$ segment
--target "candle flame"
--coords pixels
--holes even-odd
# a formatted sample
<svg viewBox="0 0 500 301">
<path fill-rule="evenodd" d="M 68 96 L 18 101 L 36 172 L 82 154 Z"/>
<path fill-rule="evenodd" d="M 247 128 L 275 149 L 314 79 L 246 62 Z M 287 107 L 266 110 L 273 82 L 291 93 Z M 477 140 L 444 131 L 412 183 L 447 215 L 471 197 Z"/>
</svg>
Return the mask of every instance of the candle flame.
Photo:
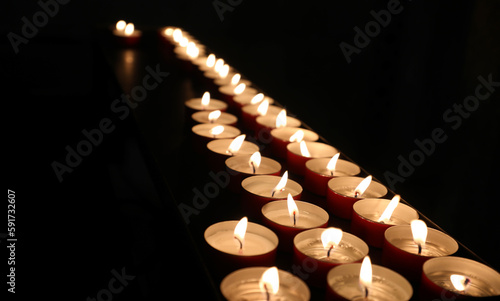
<svg viewBox="0 0 500 301">
<path fill-rule="evenodd" d="M 203 95 L 201 99 L 201 104 L 204 110 L 209 104 L 210 102 L 210 92 L 206 91 Z"/>
<path fill-rule="evenodd" d="M 465 291 L 469 286 L 470 284 L 470 278 L 469 278 L 465 276 L 456 274 L 452 274 L 451 276 L 450 274 L 450 280 L 455 289 L 461 292 Z"/>
<path fill-rule="evenodd" d="M 311 157 L 311 155 L 309 151 L 305 142 L 306 141 L 302 141 L 299 143 L 301 155 L 304 157 Z"/>
<path fill-rule="evenodd" d="M 361 197 L 362 195 L 366 190 L 369 186 L 372 180 L 372 176 L 370 175 L 361 181 L 359 185 L 355 188 L 354 193 L 354 197 Z"/>
<path fill-rule="evenodd" d="M 336 166 L 337 163 L 340 155 L 340 153 L 338 153 L 334 155 L 328 163 L 326 167 L 330 172 L 332 176 L 333 176 Z"/>
<path fill-rule="evenodd" d="M 285 171 L 283 175 L 277 185 L 272 191 L 272 197 L 277 192 L 283 191 L 285 188 L 287 183 L 288 177 L 288 171 Z"/>
<path fill-rule="evenodd" d="M 260 104 L 257 109 L 258 114 L 261 116 L 265 116 L 267 113 L 269 106 L 269 101 L 266 99 L 260 103 Z"/>
<path fill-rule="evenodd" d="M 236 86 L 239 82 L 241 78 L 241 75 L 238 73 L 236 73 L 236 75 L 235 73 L 231 79 L 231 85 Z"/>
<path fill-rule="evenodd" d="M 183 47 L 187 47 L 188 43 L 189 43 L 189 39 L 188 38 L 183 36 L 180 40 L 179 42 L 179 46 Z"/>
<path fill-rule="evenodd" d="M 418 245 L 419 250 L 418 253 L 420 254 L 425 245 L 428 232 L 428 230 L 425 222 L 421 220 L 412 220 L 411 223 L 411 229 L 413 237 L 414 242 Z"/>
<path fill-rule="evenodd" d="M 378 220 L 378 222 L 382 222 L 386 223 L 390 222 L 391 217 L 394 211 L 398 205 L 400 200 L 400 195 L 395 195 L 390 202 Z"/>
<path fill-rule="evenodd" d="M 216 60 L 214 67 L 214 71 L 218 73 L 223 66 L 224 64 L 224 60 L 220 58 Z"/>
<path fill-rule="evenodd" d="M 278 115 L 277 114 L 276 121 L 276 128 L 285 127 L 287 124 L 287 114 L 285 109 L 282 109 Z"/>
<path fill-rule="evenodd" d="M 338 246 L 342 238 L 343 234 L 342 230 L 337 228 L 330 227 L 322 232 L 321 236 L 321 240 L 324 247 L 324 249 L 328 250 L 327 255 L 328 258 L 330 254 L 330 251 Z"/>
<path fill-rule="evenodd" d="M 124 30 L 126 26 L 126 22 L 123 20 L 119 20 L 116 24 L 116 30 L 121 31 L 123 31 Z"/>
<path fill-rule="evenodd" d="M 304 132 L 302 130 L 298 130 L 289 138 L 289 142 L 301 142 L 303 140 L 304 136 Z"/>
<path fill-rule="evenodd" d="M 218 73 L 219 77 L 219 78 L 223 79 L 226 78 L 229 72 L 229 66 L 228 64 L 224 64 L 221 69 L 220 69 Z"/>
<path fill-rule="evenodd" d="M 235 87 L 233 91 L 235 95 L 240 95 L 238 94 L 244 93 L 242 92 L 246 89 L 246 85 L 245 83 L 241 83 L 239 84 Z"/>
<path fill-rule="evenodd" d="M 259 93 L 257 94 L 251 99 L 250 104 L 254 105 L 255 104 L 259 103 L 264 99 L 264 95 L 263 93 Z"/>
<path fill-rule="evenodd" d="M 214 136 L 214 137 L 220 134 L 224 131 L 224 127 L 225 126 L 219 125 L 217 126 L 216 126 L 211 129 L 210 130 L 210 134 Z"/>
<path fill-rule="evenodd" d="M 246 136 L 247 135 L 244 134 L 237 136 L 230 144 L 226 152 L 232 155 L 233 155 L 239 151 L 242 145 L 244 140 L 245 140 Z"/>
<path fill-rule="evenodd" d="M 287 200 L 287 204 L 288 210 L 290 217 L 291 221 L 293 224 L 295 226 L 298 220 L 299 215 L 299 211 L 295 201 L 290 193 L 288 193 Z"/>
<path fill-rule="evenodd" d="M 186 54 L 192 59 L 194 59 L 198 57 L 199 55 L 199 49 L 194 42 L 189 42 L 186 49 Z"/>
<path fill-rule="evenodd" d="M 264 272 L 259 282 L 259 286 L 261 291 L 266 295 L 266 300 L 270 300 L 269 293 L 275 294 L 278 292 L 279 288 L 279 278 L 278 269 L 275 267 L 271 267 Z"/>
<path fill-rule="evenodd" d="M 359 284 L 364 296 L 364 298 L 368 298 L 369 288 L 371 287 L 372 281 L 372 270 L 371 261 L 369 256 L 365 256 L 362 262 L 360 271 Z"/>
<path fill-rule="evenodd" d="M 233 236 L 236 241 L 240 251 L 243 249 L 244 244 L 244 240 L 247 228 L 248 223 L 248 219 L 247 217 L 243 217 L 237 224 L 234 231 Z"/>
<path fill-rule="evenodd" d="M 210 68 L 214 67 L 216 60 L 216 58 L 214 54 L 211 54 L 207 57 L 206 62 L 206 66 Z"/>
<path fill-rule="evenodd" d="M 221 115 L 222 114 L 220 110 L 216 110 L 211 112 L 208 114 L 208 120 L 211 122 L 209 123 L 214 123 Z"/>
<path fill-rule="evenodd" d="M 173 33 L 173 38 L 176 43 L 179 43 L 183 36 L 182 30 L 178 28 L 176 28 Z"/>
<path fill-rule="evenodd" d="M 167 36 L 172 36 L 172 35 L 174 31 L 175 30 L 171 27 L 169 27 L 164 30 L 164 34 Z"/>
<path fill-rule="evenodd" d="M 258 169 L 261 163 L 261 156 L 260 152 L 256 151 L 258 152 L 253 153 L 250 158 L 249 161 L 249 165 L 253 168 L 254 172 Z"/>
<path fill-rule="evenodd" d="M 132 35 L 135 29 L 135 28 L 133 23 L 129 23 L 125 26 L 124 33 L 124 34 L 128 36 Z"/>
</svg>

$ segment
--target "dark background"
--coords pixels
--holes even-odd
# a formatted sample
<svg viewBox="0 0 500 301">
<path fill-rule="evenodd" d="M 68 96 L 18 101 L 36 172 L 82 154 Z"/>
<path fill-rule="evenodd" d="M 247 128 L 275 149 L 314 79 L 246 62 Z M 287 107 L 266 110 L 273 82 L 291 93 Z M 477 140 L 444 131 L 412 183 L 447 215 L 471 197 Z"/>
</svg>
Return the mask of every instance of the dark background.
<svg viewBox="0 0 500 301">
<path fill-rule="evenodd" d="M 17 192 L 19 292 L 27 292 L 35 286 L 38 294 L 79 300 L 94 296 L 110 281 L 112 269 L 130 268 L 130 274 L 153 270 L 157 278 L 140 277 L 115 298 L 153 296 L 154 284 L 165 282 L 162 292 L 184 288 L 166 281 L 174 275 L 184 278 L 178 264 L 193 254 L 169 255 L 168 243 L 162 240 L 162 228 L 176 226 L 151 207 L 138 205 L 141 199 L 157 199 L 138 149 L 141 139 L 129 117 L 60 184 L 50 165 L 55 160 L 64 161 L 65 145 L 74 145 L 82 139 L 81 130 L 93 127 L 109 113 L 109 96 L 120 92 L 109 90 L 115 82 L 96 42 L 95 33 L 120 19 L 134 22 L 137 28 L 151 28 L 172 25 L 184 28 L 226 60 L 329 141 L 383 182 L 386 170 L 397 174 L 400 154 L 406 158 L 417 147 L 413 140 L 430 138 L 433 128 L 442 128 L 449 137 L 402 183 L 395 184 L 396 192 L 498 270 L 500 262 L 497 252 L 499 246 L 498 197 L 499 88 L 455 130 L 443 119 L 443 113 L 470 95 L 474 95 L 479 75 L 499 82 L 500 10 L 499 1 L 401 1 L 402 13 L 392 16 L 391 21 L 348 65 L 339 47 L 341 41 L 353 45 L 355 25 L 362 28 L 373 19 L 369 11 L 385 9 L 388 1 L 315 1 L 292 3 L 288 1 L 243 1 L 220 19 L 211 1 L 72 1 L 59 7 L 59 11 L 16 55 L 6 37 L 10 31 L 21 35 L 22 17 L 30 19 L 40 8 L 35 1 L 8 1 L 2 12 L 1 68 L 3 77 L 4 147 L 8 152 L 4 156 L 6 185 Z"/>
</svg>

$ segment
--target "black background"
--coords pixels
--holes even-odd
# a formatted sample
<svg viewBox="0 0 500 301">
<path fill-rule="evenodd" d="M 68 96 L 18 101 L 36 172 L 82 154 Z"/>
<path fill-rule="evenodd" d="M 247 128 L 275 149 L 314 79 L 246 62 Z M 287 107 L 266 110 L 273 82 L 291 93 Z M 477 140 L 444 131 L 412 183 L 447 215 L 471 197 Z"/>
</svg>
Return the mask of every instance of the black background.
<svg viewBox="0 0 500 301">
<path fill-rule="evenodd" d="M 1 42 L 4 131 L 5 186 L 17 192 L 18 290 L 61 299 L 86 299 L 107 286 L 112 270 L 131 266 L 130 274 L 142 272 L 131 267 L 146 267 L 160 278 L 135 280 L 117 298 L 144 298 L 146 290 L 153 297 L 154 284 L 166 282 L 161 292 L 183 290 L 183 286 L 168 284 L 168 279 L 180 273 L 182 258 L 189 258 L 189 252 L 168 257 L 168 247 L 157 233 L 170 223 L 154 210 L 146 210 L 139 220 L 132 212 L 143 210 L 135 202 L 153 194 L 144 166 L 136 161 L 134 166 L 125 165 L 135 156 L 134 140 L 137 135 L 131 119 L 121 124 L 60 184 L 51 167 L 52 161 L 64 161 L 65 145 L 74 145 L 82 139 L 81 129 L 90 129 L 109 114 L 109 97 L 119 92 L 109 90 L 114 81 L 96 43 L 95 32 L 121 19 L 136 23 L 136 28 L 150 28 L 172 25 L 183 27 L 225 59 L 333 144 L 382 181 L 387 170 L 397 174 L 400 154 L 406 158 L 417 148 L 413 140 L 430 138 L 434 128 L 443 128 L 448 138 L 402 183 L 396 184 L 395 191 L 498 270 L 500 263 L 498 255 L 498 204 L 499 87 L 455 130 L 443 118 L 443 113 L 474 93 L 480 76 L 499 82 L 500 10 L 498 1 L 401 1 L 402 12 L 392 16 L 391 22 L 348 64 L 339 47 L 341 41 L 353 45 L 355 25 L 362 28 L 373 19 L 369 11 L 385 9 L 388 1 L 314 1 L 304 2 L 244 0 L 220 18 L 211 1 L 72 1 L 59 7 L 59 12 L 15 54 L 7 36 L 8 32 L 21 33 L 23 15 L 30 19 L 40 8 L 35 1 L 8 1 L 2 12 Z"/>
</svg>

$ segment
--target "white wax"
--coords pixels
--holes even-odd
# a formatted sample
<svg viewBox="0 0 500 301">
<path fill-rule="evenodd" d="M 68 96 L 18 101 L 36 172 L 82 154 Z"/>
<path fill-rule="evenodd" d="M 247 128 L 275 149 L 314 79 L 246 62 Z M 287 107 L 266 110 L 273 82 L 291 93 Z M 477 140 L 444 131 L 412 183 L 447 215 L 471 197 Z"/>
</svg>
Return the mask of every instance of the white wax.
<svg viewBox="0 0 500 301">
<path fill-rule="evenodd" d="M 410 299 L 413 293 L 413 289 L 407 280 L 398 274 L 384 267 L 376 265 L 372 265 L 373 274 L 372 279 L 372 283 L 368 291 L 368 299 L 364 299 L 364 291 L 361 290 L 359 283 L 359 277 L 361 264 L 349 264 L 333 268 L 327 275 L 327 282 L 331 289 L 341 296 L 348 300 L 391 301 L 405 301 Z"/>
<path fill-rule="evenodd" d="M 352 176 L 356 175 L 360 173 L 360 168 L 355 164 L 346 160 L 338 159 L 337 164 L 336 162 L 335 170 L 332 172 L 326 168 L 327 164 L 331 161 L 331 157 L 329 158 L 318 158 L 310 160 L 306 162 L 306 167 L 310 170 L 316 173 L 326 176 L 332 176 L 339 177 L 348 176 Z"/>
<path fill-rule="evenodd" d="M 276 187 L 281 178 L 280 176 L 252 176 L 242 181 L 242 187 L 249 192 L 256 195 L 264 197 L 279 199 L 286 198 L 289 192 L 293 196 L 299 195 L 302 191 L 302 187 L 296 182 L 292 180 L 288 179 L 284 190 L 275 192 L 274 197 L 272 194 L 273 189 Z"/>
<path fill-rule="evenodd" d="M 134 30 L 130 35 L 126 35 L 124 30 L 120 30 L 114 29 L 113 32 L 114 35 L 117 36 L 126 38 L 129 37 L 138 37 L 142 36 L 142 31 L 140 30 Z"/>
<path fill-rule="evenodd" d="M 317 141 L 319 138 L 318 134 L 310 130 L 304 129 L 299 129 L 295 127 L 290 127 L 286 126 L 288 127 L 283 127 L 276 129 L 271 130 L 271 133 L 272 137 L 283 141 L 289 141 L 292 135 L 293 135 L 299 130 L 303 131 L 304 135 L 303 140 L 306 141 Z"/>
<path fill-rule="evenodd" d="M 266 114 L 266 116 L 259 116 L 256 118 L 256 122 L 262 126 L 273 129 L 277 128 L 276 127 L 276 123 L 277 115 L 272 115 Z M 286 116 L 286 126 L 291 127 L 295 127 L 297 128 L 301 126 L 301 121 L 293 117 Z"/>
<path fill-rule="evenodd" d="M 273 250 L 275 246 L 270 240 L 265 237 L 261 236 L 257 234 L 247 232 L 245 236 L 244 241 L 243 249 L 240 250 L 238 242 L 234 238 L 234 230 L 228 230 L 224 231 L 220 231 L 208 237 L 206 237 L 206 241 L 213 247 L 219 251 L 235 255 L 251 256 L 268 253 Z"/>
<path fill-rule="evenodd" d="M 450 236 L 442 232 L 432 228 L 428 228 L 428 232 L 425 244 L 422 249 L 421 256 L 437 257 L 450 255 L 454 253 L 458 250 L 458 243 Z M 384 234 L 385 239 L 391 244 L 400 249 L 413 254 L 418 254 L 418 246 L 414 241 L 410 225 L 399 225 L 388 228 Z"/>
<path fill-rule="evenodd" d="M 310 158 L 330 158 L 334 155 L 339 152 L 336 148 L 332 146 L 325 143 L 319 142 L 315 142 L 305 141 L 305 144 L 310 154 Z M 292 142 L 287 145 L 287 149 L 294 154 L 301 156 L 300 146 L 300 142 Z"/>
<path fill-rule="evenodd" d="M 218 90 L 219 90 L 219 92 L 223 94 L 230 95 L 234 96 L 235 94 L 234 92 L 235 86 L 231 85 L 227 85 L 223 86 L 220 86 Z M 252 87 L 246 86 L 245 90 L 240 94 L 257 94 L 257 90 L 256 89 Z"/>
<path fill-rule="evenodd" d="M 224 112 L 221 112 L 221 116 L 220 117 L 216 119 L 214 123 L 223 124 L 223 125 L 228 124 L 234 124 L 238 121 L 237 117 L 232 114 Z M 212 111 L 200 111 L 193 114 L 192 115 L 192 119 L 199 123 L 211 123 L 208 117 L 211 112 Z"/>
<path fill-rule="evenodd" d="M 278 224 L 285 226 L 294 227 L 301 229 L 307 229 L 319 227 L 327 223 L 329 219 L 328 213 L 320 207 L 310 203 L 302 201 L 295 201 L 299 212 L 299 215 L 295 225 L 293 225 L 293 217 L 291 220 L 288 210 L 287 200 L 279 200 L 270 202 L 264 205 L 261 210 L 264 217 Z"/>
<path fill-rule="evenodd" d="M 229 156 L 243 156 L 250 155 L 258 151 L 259 151 L 259 147 L 255 144 L 251 142 L 247 141 L 243 141 L 242 145 L 238 151 L 232 154 L 228 153 L 227 150 L 234 139 L 218 139 L 212 141 L 207 144 L 207 148 L 213 152 L 224 155 Z"/>
<path fill-rule="evenodd" d="M 350 197 L 354 197 L 354 191 L 364 178 L 347 176 L 345 177 L 338 177 L 330 179 L 328 183 L 328 189 L 329 189 L 339 194 Z M 387 194 L 387 188 L 383 185 L 373 180 L 368 187 L 362 195 L 358 196 L 358 198 L 378 198 L 382 197 Z"/>
<path fill-rule="evenodd" d="M 213 124 L 199 124 L 192 127 L 192 131 L 197 135 L 201 136 L 215 139 L 234 138 L 239 135 L 241 134 L 240 130 L 232 126 L 226 125 L 222 125 L 224 126 L 224 130 L 223 132 L 219 134 L 214 136 L 210 131 L 215 127 L 221 125 L 220 124 Z"/>
<path fill-rule="evenodd" d="M 250 154 L 229 158 L 226 161 L 226 166 L 231 169 L 240 173 L 245 174 L 252 175 L 250 174 L 259 175 L 267 175 L 276 173 L 281 170 L 281 165 L 276 161 L 272 159 L 265 157 L 261 157 L 261 162 L 260 166 L 256 169 L 254 174 L 253 169 L 249 164 L 250 158 L 253 153 Z"/>
<path fill-rule="evenodd" d="M 246 105 L 242 107 L 242 112 L 252 116 L 258 116 L 259 114 L 257 110 L 260 104 L 256 104 L 254 105 Z M 279 114 L 283 108 L 273 105 L 269 105 L 268 110 L 266 116 L 268 115 L 271 116 L 275 116 Z"/>
<path fill-rule="evenodd" d="M 372 199 L 366 198 L 359 201 L 354 204 L 353 207 L 354 212 L 366 219 L 372 221 L 377 222 L 389 204 L 391 200 L 385 199 Z M 411 221 L 419 218 L 417 211 L 410 207 L 404 204 L 399 203 L 393 212 L 391 216 L 389 221 L 384 222 L 385 224 L 394 225 L 409 225 Z"/>
<path fill-rule="evenodd" d="M 188 107 L 194 110 L 201 111 L 227 110 L 227 104 L 223 101 L 211 98 L 209 104 L 206 106 L 202 106 L 201 99 L 203 98 L 194 98 L 186 101 L 185 104 Z"/>
</svg>

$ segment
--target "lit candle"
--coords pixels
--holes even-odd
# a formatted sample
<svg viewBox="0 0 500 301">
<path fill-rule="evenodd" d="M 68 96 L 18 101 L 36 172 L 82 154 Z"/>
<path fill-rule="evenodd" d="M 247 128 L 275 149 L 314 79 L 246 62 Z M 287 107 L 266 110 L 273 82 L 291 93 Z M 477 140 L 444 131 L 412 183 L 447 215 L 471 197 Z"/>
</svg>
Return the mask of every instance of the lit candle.
<svg viewBox="0 0 500 301">
<path fill-rule="evenodd" d="M 319 142 L 310 142 L 302 140 L 303 141 L 290 143 L 287 146 L 287 162 L 289 170 L 293 173 L 299 175 L 304 176 L 305 172 L 305 166 L 306 162 L 314 158 L 330 158 L 339 152 L 336 148 L 332 146 L 325 143 Z"/>
<path fill-rule="evenodd" d="M 241 111 L 242 123 L 245 128 L 251 131 L 256 131 L 257 127 L 256 122 L 256 118 L 259 116 L 266 116 L 264 115 L 277 116 L 281 112 L 282 108 L 274 105 L 270 105 L 269 100 L 265 99 L 263 101 L 257 104 L 251 105 L 242 106 Z"/>
<path fill-rule="evenodd" d="M 233 72 L 233 71 L 234 70 L 230 69 L 228 74 L 224 77 L 219 77 L 214 80 L 214 83 L 218 91 L 218 87 L 222 86 L 226 86 L 229 85 L 235 87 L 239 84 L 244 82 L 246 86 L 250 86 L 252 84 L 249 80 L 245 79 L 242 78 L 240 73 Z M 238 95 L 237 94 L 234 98 L 238 97 Z"/>
<path fill-rule="evenodd" d="M 329 228 L 325 229 L 317 228 L 304 231 L 296 235 L 294 239 L 294 264 L 301 266 L 305 260 L 313 261 L 316 269 L 312 271 L 306 281 L 313 285 L 323 287 L 326 285 L 326 275 L 331 268 L 339 265 L 348 263 L 359 262 L 368 254 L 369 249 L 367 245 L 364 241 L 353 235 L 336 228 Z"/>
<path fill-rule="evenodd" d="M 442 232 L 432 228 L 428 228 L 422 220 L 413 220 L 410 225 L 401 225 L 390 227 L 385 231 L 382 258 L 382 263 L 386 266 L 395 270 L 403 275 L 410 280 L 419 280 L 424 262 L 431 258 L 436 257 L 452 255 L 458 250 L 458 244 L 453 238 Z"/>
<path fill-rule="evenodd" d="M 224 168 L 224 163 L 227 158 L 235 156 L 243 156 L 250 155 L 259 150 L 259 147 L 255 144 L 249 141 L 245 141 L 246 135 L 242 134 L 233 139 L 219 139 L 213 140 L 207 143 L 206 147 L 208 150 L 207 162 L 211 170 L 220 170 Z"/>
<path fill-rule="evenodd" d="M 239 221 L 226 221 L 217 223 L 212 225 L 205 230 L 204 235 L 205 240 L 210 248 L 211 262 L 217 265 L 217 270 L 220 272 L 224 271 L 228 272 L 239 268 L 251 266 L 269 266 L 274 264 L 278 242 L 278 237 L 272 231 L 265 227 L 256 223 L 248 222 L 248 218 L 244 217 Z"/>
<path fill-rule="evenodd" d="M 418 214 L 416 210 L 404 204 L 399 203 L 400 196 L 396 195 L 392 200 L 382 199 L 364 199 L 357 202 L 353 206 L 353 212 L 351 226 L 351 232 L 364 240 L 368 245 L 380 248 L 383 246 L 384 240 L 384 234 L 387 229 L 395 225 L 409 225 L 412 220 L 418 219 Z"/>
<path fill-rule="evenodd" d="M 194 135 L 192 135 L 192 140 L 193 148 L 199 153 L 203 154 L 206 149 L 207 143 L 213 140 L 220 139 L 231 139 L 236 137 L 241 134 L 240 130 L 232 126 L 226 125 L 215 124 L 199 124 L 192 127 L 192 131 Z"/>
<path fill-rule="evenodd" d="M 257 94 L 257 90 L 255 88 L 248 86 L 244 82 L 240 82 L 235 86 L 231 84 L 219 87 L 218 90 L 222 96 L 222 98 L 228 102 L 231 107 L 236 107 L 236 105 L 234 101 L 234 97 L 238 95 L 246 94 L 253 95 Z"/>
<path fill-rule="evenodd" d="M 345 264 L 334 268 L 330 270 L 327 276 L 327 283 L 326 300 L 331 301 L 339 301 L 356 300 L 361 301 L 365 300 L 376 301 L 409 301 L 413 294 L 413 289 L 410 283 L 403 277 L 397 273 L 387 268 L 377 265 L 371 265 L 369 257 L 365 257 L 362 263 Z"/>
<path fill-rule="evenodd" d="M 285 127 L 293 127 L 297 128 L 301 126 L 301 121 L 293 117 L 288 117 L 285 109 L 281 109 L 281 111 L 276 115 L 267 114 L 263 116 L 258 116 L 256 119 L 256 132 L 264 131 L 266 133 L 270 133 L 272 129 L 275 129 Z"/>
<path fill-rule="evenodd" d="M 237 124 L 238 118 L 232 114 L 225 112 L 221 112 L 219 109 L 214 111 L 200 111 L 196 112 L 191 115 L 192 119 L 197 123 L 216 123 L 224 125 L 229 125 L 234 126 Z"/>
<path fill-rule="evenodd" d="M 142 33 L 140 30 L 136 30 L 134 24 L 132 23 L 127 23 L 123 20 L 121 20 L 116 23 L 114 30 L 113 28 L 113 34 L 116 38 L 118 42 L 126 46 L 131 46 L 137 44 L 140 40 L 141 35 L 142 37 Z"/>
<path fill-rule="evenodd" d="M 381 198 L 387 194 L 387 188 L 383 185 L 377 182 L 373 181 L 371 175 L 365 178 L 357 177 L 334 177 L 328 181 L 327 198 L 327 206 L 330 213 L 335 215 L 344 219 L 352 219 L 352 208 L 355 202 L 364 198 Z"/>
<path fill-rule="evenodd" d="M 276 233 L 278 236 L 280 241 L 279 248 L 286 251 L 293 251 L 293 239 L 295 235 L 305 230 L 316 228 L 322 228 L 326 227 L 329 219 L 328 213 L 320 207 L 310 203 L 302 201 L 295 201 L 289 193 L 286 200 L 273 201 L 266 204 L 261 208 L 263 219 L 263 223 Z"/>
<path fill-rule="evenodd" d="M 440 299 L 453 300 L 457 299 L 461 300 L 478 299 L 482 300 L 486 297 L 500 297 L 500 273 L 489 267 L 483 264 L 473 260 L 454 256 L 446 256 L 427 260 L 423 265 L 420 290 L 420 296 L 422 300 L 431 300 Z"/>
<path fill-rule="evenodd" d="M 224 113 L 227 109 L 227 104 L 220 100 L 210 98 L 210 94 L 207 90 L 201 98 L 193 98 L 185 101 L 185 105 L 188 109 L 191 116 L 195 111 L 210 111 L 219 110 Z"/>
<path fill-rule="evenodd" d="M 266 96 L 262 93 L 257 93 L 255 94 L 251 93 L 242 93 L 244 94 L 237 95 L 233 98 L 237 111 L 241 111 L 242 107 L 246 106 L 247 105 L 254 105 L 259 104 L 266 99 L 269 104 L 273 104 L 274 103 L 274 99 L 268 96 Z"/>
<path fill-rule="evenodd" d="M 220 289 L 224 297 L 229 301 L 240 300 L 282 300 L 305 301 L 310 300 L 310 291 L 307 285 L 298 277 L 286 271 L 280 270 L 275 267 L 270 268 L 264 267 L 248 267 L 232 272 L 223 279 L 220 285 Z"/>
<path fill-rule="evenodd" d="M 332 158 L 317 158 L 309 160 L 305 163 L 304 182 L 304 188 L 318 195 L 325 196 L 327 192 L 328 181 L 333 177 L 354 176 L 360 173 L 360 167 L 349 161 L 339 159 L 340 153 L 336 153 Z"/>
<path fill-rule="evenodd" d="M 252 154 L 228 158 L 225 162 L 226 168 L 230 175 L 229 189 L 232 191 L 237 193 L 241 191 L 241 182 L 248 177 L 256 175 L 268 175 L 279 176 L 281 169 L 281 164 L 271 158 L 263 157 L 261 156 L 260 152 L 256 151 Z"/>
<path fill-rule="evenodd" d="M 242 205 L 248 214 L 257 217 L 261 217 L 261 207 L 270 201 L 282 199 L 286 199 L 289 192 L 294 199 L 300 199 L 302 192 L 302 187 L 295 181 L 288 179 L 288 171 L 285 171 L 282 177 L 276 176 L 262 175 L 252 176 L 245 179 L 241 182 L 242 192 Z"/>
<path fill-rule="evenodd" d="M 287 145 L 292 142 L 311 141 L 309 142 L 317 141 L 319 138 L 318 134 L 310 130 L 305 129 L 301 129 L 294 127 L 279 127 L 281 128 L 272 129 L 270 133 L 272 138 L 270 145 L 270 149 L 272 153 L 276 156 L 280 158 L 286 158 L 287 154 Z"/>
</svg>

